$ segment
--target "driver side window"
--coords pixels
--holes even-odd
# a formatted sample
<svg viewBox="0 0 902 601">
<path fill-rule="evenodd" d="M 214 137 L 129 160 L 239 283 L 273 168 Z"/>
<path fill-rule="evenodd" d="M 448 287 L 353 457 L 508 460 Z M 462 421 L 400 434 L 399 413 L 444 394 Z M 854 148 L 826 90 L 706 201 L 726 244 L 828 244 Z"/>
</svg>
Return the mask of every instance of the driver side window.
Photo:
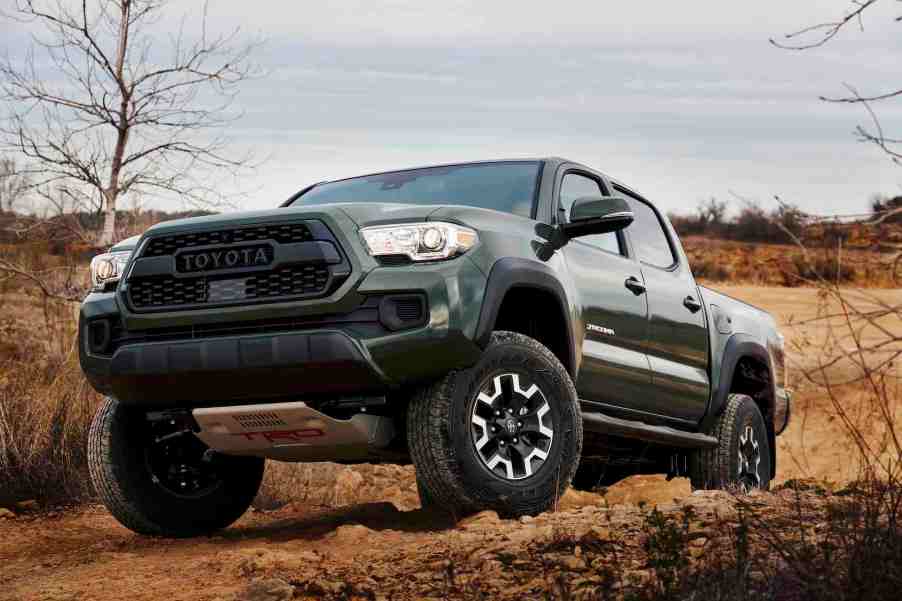
<svg viewBox="0 0 902 601">
<path fill-rule="evenodd" d="M 560 207 L 564 219 L 569 222 L 571 206 L 576 199 L 585 196 L 593 196 L 606 195 L 598 181 L 585 175 L 577 173 L 566 173 L 562 181 L 559 196 Z M 601 250 L 615 254 L 623 254 L 620 245 L 617 233 L 611 231 L 610 233 L 590 235 L 578 239 Z"/>
</svg>

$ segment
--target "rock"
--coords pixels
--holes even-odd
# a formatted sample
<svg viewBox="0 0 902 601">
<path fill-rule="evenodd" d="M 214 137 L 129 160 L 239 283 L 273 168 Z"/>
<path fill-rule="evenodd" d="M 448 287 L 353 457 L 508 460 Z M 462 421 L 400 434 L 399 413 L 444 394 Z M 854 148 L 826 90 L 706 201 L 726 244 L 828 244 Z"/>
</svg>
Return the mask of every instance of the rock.
<svg viewBox="0 0 902 601">
<path fill-rule="evenodd" d="M 570 557 L 565 557 L 560 560 L 561 566 L 569 570 L 574 571 L 581 571 L 586 569 L 586 565 L 583 559 L 579 557 L 569 556 Z"/>
<path fill-rule="evenodd" d="M 14 513 L 8 509 L 4 508 L 0 508 L 0 519 L 8 519 L 15 518 L 15 513 Z"/>
<path fill-rule="evenodd" d="M 318 564 L 320 560 L 318 554 L 308 551 L 286 551 L 275 549 L 270 549 L 262 548 L 254 548 L 238 553 L 243 558 L 239 563 L 239 572 L 244 576 L 252 576 L 267 573 L 276 569 L 282 569 L 299 570 L 312 564 Z"/>
<path fill-rule="evenodd" d="M 588 506 L 596 506 L 603 503 L 603 497 L 595 493 L 584 491 L 578 491 L 569 487 L 559 501 L 559 508 L 563 510 L 573 510 L 582 508 Z"/>
<path fill-rule="evenodd" d="M 589 530 L 590 535 L 598 540 L 603 541 L 611 539 L 611 533 L 609 528 L 601 526 L 592 526 Z"/>
<path fill-rule="evenodd" d="M 35 511 L 38 509 L 38 505 L 37 501 L 33 500 L 24 500 L 16 503 L 16 508 L 21 512 L 26 512 Z"/>
<path fill-rule="evenodd" d="M 500 522 L 500 519 L 496 511 L 487 510 L 475 514 L 464 519 L 458 523 L 458 527 L 464 530 L 474 530 L 483 528 L 491 524 L 496 524 Z"/>
<path fill-rule="evenodd" d="M 356 503 L 364 483 L 364 478 L 360 473 L 349 468 L 346 468 L 337 474 L 333 488 L 331 502 L 332 506 L 340 506 Z"/>
<path fill-rule="evenodd" d="M 329 536 L 339 542 L 355 542 L 370 537 L 373 533 L 373 531 L 363 525 L 357 524 L 351 524 L 349 525 L 342 525 L 335 529 Z"/>
<path fill-rule="evenodd" d="M 292 599 L 294 595 L 294 588 L 282 579 L 273 578 L 254 581 L 236 595 L 236 601 L 286 601 Z"/>
</svg>

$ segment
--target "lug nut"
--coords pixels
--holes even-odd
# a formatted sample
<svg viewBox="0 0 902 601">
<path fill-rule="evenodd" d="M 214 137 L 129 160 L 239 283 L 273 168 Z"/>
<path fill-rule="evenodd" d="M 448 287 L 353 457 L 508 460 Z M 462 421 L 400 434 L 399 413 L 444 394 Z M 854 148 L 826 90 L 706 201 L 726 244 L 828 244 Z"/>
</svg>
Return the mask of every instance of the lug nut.
<svg viewBox="0 0 902 601">
<path fill-rule="evenodd" d="M 499 442 L 499 446 L 504 447 L 506 443 L 503 440 Z"/>
<path fill-rule="evenodd" d="M 502 414 L 503 413 L 499 410 L 496 410 L 495 412 L 495 416 L 501 416 Z"/>
<path fill-rule="evenodd" d="M 512 410 L 511 408 L 507 408 L 507 412 L 508 414 L 512 414 Z"/>
<path fill-rule="evenodd" d="M 519 442 L 519 439 L 516 437 L 513 438 L 513 443 L 516 444 Z"/>
<path fill-rule="evenodd" d="M 523 426 L 523 422 L 522 421 L 518 421 L 517 423 L 517 427 L 520 428 L 524 427 Z"/>
</svg>

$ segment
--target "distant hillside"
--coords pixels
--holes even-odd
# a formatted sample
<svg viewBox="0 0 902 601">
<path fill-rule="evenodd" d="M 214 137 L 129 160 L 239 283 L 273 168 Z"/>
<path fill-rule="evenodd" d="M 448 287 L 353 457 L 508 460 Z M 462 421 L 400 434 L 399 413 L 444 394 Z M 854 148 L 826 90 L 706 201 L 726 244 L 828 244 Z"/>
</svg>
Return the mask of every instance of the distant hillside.
<svg viewBox="0 0 902 601">
<path fill-rule="evenodd" d="M 902 286 L 902 265 L 896 275 L 899 281 L 894 281 L 893 272 L 894 255 L 865 248 L 856 248 L 850 244 L 838 252 L 836 247 L 808 247 L 804 253 L 799 246 L 791 244 L 768 244 L 757 242 L 743 242 L 696 236 L 686 236 L 681 239 L 695 276 L 702 281 L 717 282 L 733 282 L 762 285 L 799 286 L 818 278 L 861 287 L 893 288 Z"/>
</svg>

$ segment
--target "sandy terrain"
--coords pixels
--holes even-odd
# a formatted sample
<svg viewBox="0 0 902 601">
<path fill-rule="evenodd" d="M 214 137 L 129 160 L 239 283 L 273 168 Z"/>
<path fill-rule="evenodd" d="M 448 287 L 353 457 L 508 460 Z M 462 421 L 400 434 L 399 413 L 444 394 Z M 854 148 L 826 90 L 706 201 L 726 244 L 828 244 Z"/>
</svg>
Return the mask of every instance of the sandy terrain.
<svg viewBox="0 0 902 601">
<path fill-rule="evenodd" d="M 489 597 L 528 598 L 545 589 L 550 563 L 529 577 L 516 571 L 518 553 L 525 567 L 532 561 L 576 561 L 570 568 L 579 571 L 580 561 L 537 552 L 558 538 L 561 530 L 587 536 L 601 536 L 594 527 L 619 537 L 627 557 L 644 516 L 644 503 L 659 504 L 665 511 L 678 512 L 681 504 L 694 504 L 704 511 L 730 514 L 732 504 L 722 493 L 691 494 L 686 480 L 667 482 L 658 477 L 633 477 L 611 488 L 605 496 L 569 491 L 558 512 L 522 521 L 503 521 L 486 514 L 452 527 L 418 509 L 411 469 L 388 466 L 354 468 L 319 466 L 295 468 L 295 480 L 286 474 L 288 495 L 294 487 L 293 502 L 273 512 L 249 512 L 236 526 L 215 537 L 186 541 L 157 540 L 136 536 L 121 527 L 99 506 L 47 515 L 21 515 L 0 520 L 0 600 L 155 599 L 234 599 L 236 594 L 249 599 L 348 598 L 349 586 L 361 597 L 408 598 L 460 596 L 460 580 L 446 575 L 456 569 L 471 581 L 485 570 L 501 570 L 510 586 L 501 592 L 489 588 Z M 835 406 L 817 389 L 796 376 L 797 402 L 793 423 L 779 442 L 778 482 L 807 475 L 840 483 L 855 476 L 852 446 L 835 416 Z M 722 291 L 771 311 L 783 326 L 790 344 L 800 348 L 793 358 L 796 371 L 811 365 L 827 337 L 824 327 L 803 323 L 817 314 L 817 292 L 812 289 L 800 289 L 717 286 Z M 902 290 L 870 291 L 881 304 L 902 305 Z M 838 391 L 839 401 L 853 407 L 860 403 L 861 389 L 845 388 Z M 255 581 L 275 575 L 283 579 L 277 582 L 266 581 L 251 592 L 245 589 Z M 902 323 L 894 317 L 881 325 L 902 333 Z M 757 503 L 778 503 L 779 494 L 762 494 Z M 259 587 L 272 589 L 266 597 Z"/>
</svg>

